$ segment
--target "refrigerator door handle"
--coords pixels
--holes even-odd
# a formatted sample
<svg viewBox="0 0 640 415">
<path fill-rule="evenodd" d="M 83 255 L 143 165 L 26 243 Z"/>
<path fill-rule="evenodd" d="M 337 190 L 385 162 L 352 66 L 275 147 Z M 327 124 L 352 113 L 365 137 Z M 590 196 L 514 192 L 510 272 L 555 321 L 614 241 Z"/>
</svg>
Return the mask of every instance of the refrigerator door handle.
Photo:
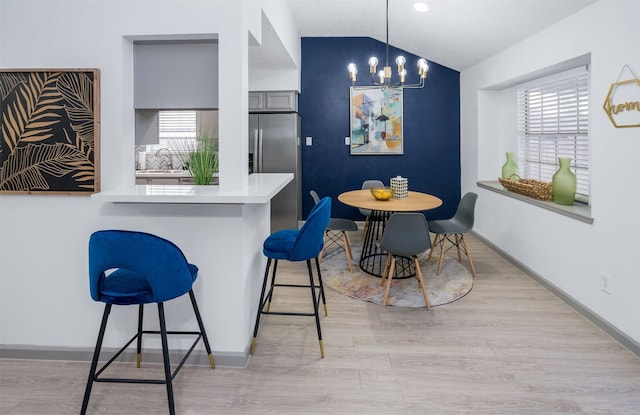
<svg viewBox="0 0 640 415">
<path fill-rule="evenodd" d="M 259 144 L 257 144 L 258 166 L 258 172 L 262 173 L 263 171 L 263 129 L 258 129 L 260 130 L 257 130 L 258 135 L 258 139 L 255 141 Z"/>
<path fill-rule="evenodd" d="M 260 172 L 259 151 L 259 146 L 258 129 L 254 129 L 253 132 L 254 132 L 253 149 L 253 171 L 251 172 L 255 173 Z"/>
</svg>

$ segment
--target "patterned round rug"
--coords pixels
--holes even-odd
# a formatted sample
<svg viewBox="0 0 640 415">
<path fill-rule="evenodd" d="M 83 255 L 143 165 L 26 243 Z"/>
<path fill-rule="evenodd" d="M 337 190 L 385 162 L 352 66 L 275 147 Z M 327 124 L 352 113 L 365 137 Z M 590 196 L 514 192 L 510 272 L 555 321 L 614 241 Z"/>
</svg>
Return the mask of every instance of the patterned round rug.
<svg viewBox="0 0 640 415">
<path fill-rule="evenodd" d="M 358 261 L 360 257 L 361 245 L 357 243 L 352 245 L 353 261 L 353 273 L 349 272 L 345 252 L 336 248 L 327 253 L 321 262 L 322 277 L 325 284 L 343 294 L 356 299 L 381 304 L 383 299 L 385 287 L 380 285 L 381 279 L 370 275 L 364 272 L 359 268 Z M 445 256 L 442 269 L 440 275 L 436 275 L 438 258 L 435 254 L 428 262 L 426 259 L 429 253 L 425 253 L 418 256 L 431 307 L 447 304 L 459 299 L 471 291 L 473 284 L 472 274 L 461 264 L 456 260 Z M 426 307 L 423 295 L 419 287 L 417 278 L 393 279 L 387 305 L 402 307 Z"/>
</svg>

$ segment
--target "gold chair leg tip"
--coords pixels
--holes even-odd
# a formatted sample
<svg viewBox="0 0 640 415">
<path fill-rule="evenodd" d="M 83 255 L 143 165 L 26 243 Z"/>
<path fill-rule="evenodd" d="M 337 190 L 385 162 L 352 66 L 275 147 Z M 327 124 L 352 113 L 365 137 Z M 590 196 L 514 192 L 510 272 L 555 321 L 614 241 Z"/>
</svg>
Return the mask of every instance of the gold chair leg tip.
<svg viewBox="0 0 640 415">
<path fill-rule="evenodd" d="M 141 354 L 138 353 L 136 357 L 136 364 L 137 368 L 140 368 L 141 366 Z"/>
<path fill-rule="evenodd" d="M 319 340 L 319 344 L 321 353 L 321 358 L 324 358 L 325 356 L 324 352 L 323 341 L 321 340 Z"/>
<path fill-rule="evenodd" d="M 210 363 L 212 369 L 215 369 L 215 362 L 214 358 L 212 354 L 208 354 L 208 356 Z"/>
<path fill-rule="evenodd" d="M 252 340 L 252 343 L 250 349 L 250 354 L 253 355 L 254 353 L 255 348 L 256 344 L 256 340 L 255 336 Z"/>
</svg>

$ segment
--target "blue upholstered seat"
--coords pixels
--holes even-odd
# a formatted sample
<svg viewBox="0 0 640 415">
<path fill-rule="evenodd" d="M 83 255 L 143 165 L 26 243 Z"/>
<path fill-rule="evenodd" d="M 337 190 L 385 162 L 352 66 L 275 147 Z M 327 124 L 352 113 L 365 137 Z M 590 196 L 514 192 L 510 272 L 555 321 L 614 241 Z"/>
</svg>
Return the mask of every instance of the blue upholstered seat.
<svg viewBox="0 0 640 415">
<path fill-rule="evenodd" d="M 329 222 L 330 217 L 331 201 L 330 197 L 325 197 L 314 208 L 300 230 L 283 230 L 275 232 L 266 239 L 263 245 L 263 253 L 267 258 L 276 259 L 284 259 L 290 261 L 302 261 L 311 259 L 318 256 L 323 246 L 324 240 L 324 232 Z"/>
<path fill-rule="evenodd" d="M 318 257 L 323 247 L 325 230 L 330 220 L 331 200 L 328 196 L 315 205 L 301 229 L 280 230 L 267 237 L 263 244 L 263 254 L 268 258 L 265 271 L 250 353 L 254 353 L 261 314 L 270 314 L 304 316 L 315 316 L 321 354 L 324 358 L 324 352 L 318 310 L 320 297 L 324 303 L 326 316 L 326 304 Z M 271 300 L 275 287 L 310 287 L 313 304 L 313 313 L 270 311 Z M 309 285 L 291 284 L 276 284 L 276 277 L 277 263 L 279 260 L 296 261 L 306 261 L 309 278 Z M 315 258 L 318 280 L 318 286 L 314 281 L 311 262 Z M 274 263 L 269 292 L 265 294 L 272 260 Z M 316 289 L 319 289 L 319 298 L 316 297 Z"/>
<path fill-rule="evenodd" d="M 163 238 L 148 233 L 122 230 L 102 230 L 92 234 L 89 241 L 89 279 L 90 293 L 93 300 L 105 303 L 104 311 L 80 414 L 86 414 L 93 382 L 151 383 L 166 384 L 170 415 L 175 413 L 172 381 L 198 342 L 202 339 L 210 361 L 211 367 L 215 365 L 208 340 L 191 286 L 198 276 L 198 266 L 188 263 L 183 253 L 175 244 Z M 160 334 L 162 342 L 162 351 L 164 363 L 164 379 L 146 379 L 102 378 L 101 374 L 133 341 L 137 339 L 137 366 L 140 367 L 143 334 Z M 97 365 L 110 311 L 113 305 L 135 305 L 139 307 L 137 333 L 98 371 Z M 164 302 L 189 293 L 196 320 L 200 331 L 167 331 L 164 313 Z M 196 339 L 172 374 L 167 341 L 167 334 L 194 335 Z M 144 304 L 157 303 L 161 330 L 147 331 L 143 330 L 143 314 Z"/>
<path fill-rule="evenodd" d="M 148 233 L 120 230 L 107 230 L 96 232 L 90 237 L 89 248 L 89 272 L 91 297 L 96 301 L 120 305 L 141 304 L 167 301 L 185 294 L 189 291 L 197 277 L 198 267 L 188 263 L 182 251 L 170 241 Z"/>
</svg>

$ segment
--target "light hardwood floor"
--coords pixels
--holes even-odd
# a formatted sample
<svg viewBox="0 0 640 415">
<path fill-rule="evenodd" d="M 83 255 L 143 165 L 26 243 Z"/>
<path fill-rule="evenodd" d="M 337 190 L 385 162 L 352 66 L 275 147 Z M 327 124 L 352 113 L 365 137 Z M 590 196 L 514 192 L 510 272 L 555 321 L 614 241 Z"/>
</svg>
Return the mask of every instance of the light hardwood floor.
<svg viewBox="0 0 640 415">
<path fill-rule="evenodd" d="M 326 357 L 320 360 L 314 321 L 308 317 L 265 316 L 255 353 L 246 369 L 185 367 L 174 384 L 178 414 L 555 414 L 640 414 L 640 359 L 483 244 L 469 236 L 469 242 L 478 274 L 471 292 L 456 303 L 435 307 L 431 310 L 382 307 L 346 297 L 327 287 L 329 316 L 321 319 Z M 89 364 L 80 362 L 0 360 L 0 413 L 5 414 L 79 414 Z M 167 414 L 165 390 L 163 385 L 114 385 L 101 383 L 94 386 L 89 412 L 93 414 Z M 307 290 L 293 289 L 276 296 L 273 307 L 280 303 L 310 305 Z M 305 275 L 304 264 L 286 265 L 282 263 L 279 275 Z M 127 372 L 137 371 L 132 365 L 122 365 L 117 369 Z M 158 374 L 157 368 L 137 369 Z"/>
</svg>

